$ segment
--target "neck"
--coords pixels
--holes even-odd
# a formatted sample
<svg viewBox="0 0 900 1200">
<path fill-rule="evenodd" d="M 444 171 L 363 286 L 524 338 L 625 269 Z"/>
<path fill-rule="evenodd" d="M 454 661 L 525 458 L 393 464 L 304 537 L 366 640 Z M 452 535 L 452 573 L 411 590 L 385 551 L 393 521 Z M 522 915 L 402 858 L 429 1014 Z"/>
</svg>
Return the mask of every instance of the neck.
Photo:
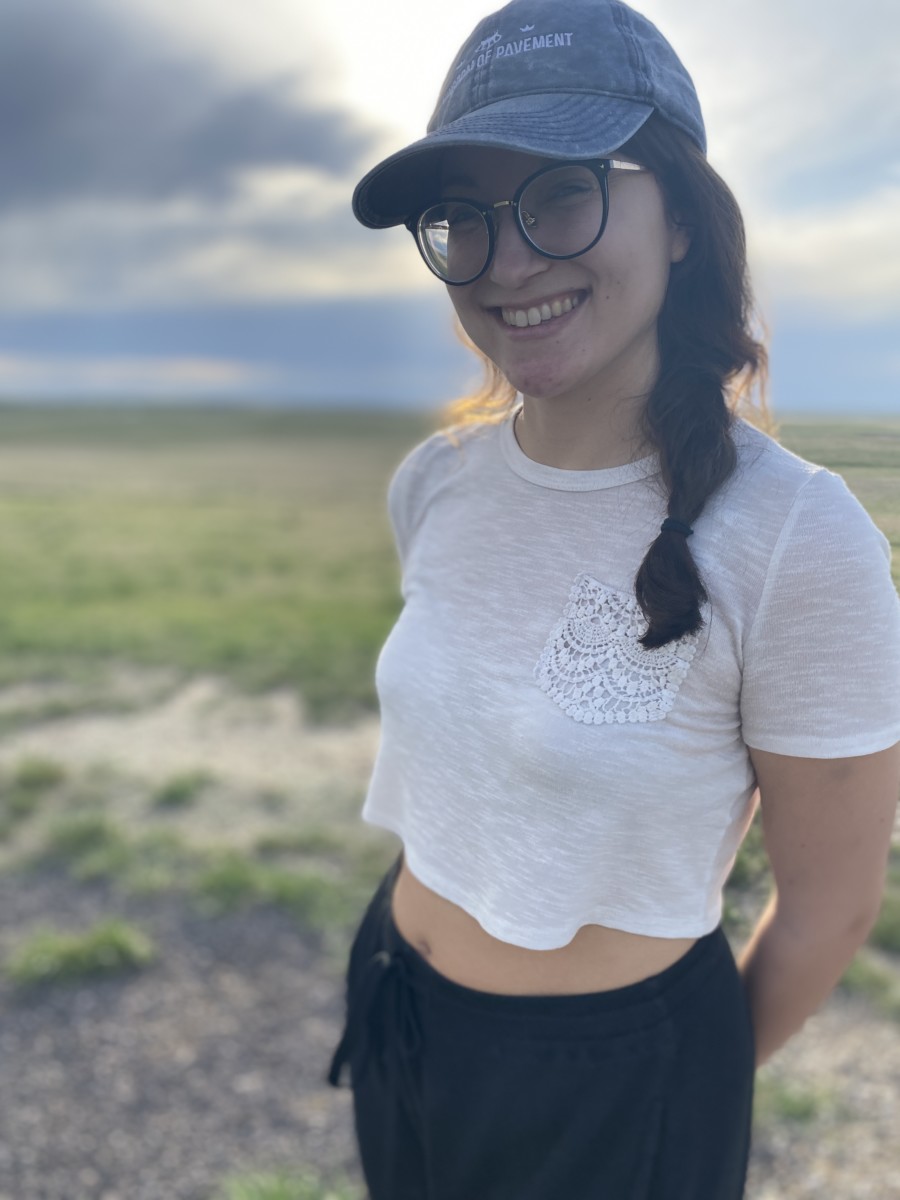
<svg viewBox="0 0 900 1200">
<path fill-rule="evenodd" d="M 643 434 L 642 419 L 647 397 L 624 400 L 611 409 L 594 403 L 589 399 L 574 404 L 569 401 L 519 396 L 523 407 L 513 428 L 521 450 L 535 462 L 564 470 L 597 470 L 625 465 L 651 453 L 653 448 Z"/>
</svg>

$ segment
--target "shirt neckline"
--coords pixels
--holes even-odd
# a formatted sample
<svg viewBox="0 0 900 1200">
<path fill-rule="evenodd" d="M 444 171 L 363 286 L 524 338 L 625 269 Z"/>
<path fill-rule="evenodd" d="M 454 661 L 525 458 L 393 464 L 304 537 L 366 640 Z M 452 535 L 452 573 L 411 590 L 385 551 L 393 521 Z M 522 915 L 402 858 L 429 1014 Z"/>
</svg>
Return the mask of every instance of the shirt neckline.
<svg viewBox="0 0 900 1200">
<path fill-rule="evenodd" d="M 593 491 L 619 486 L 648 477 L 658 471 L 658 454 L 652 454 L 625 465 L 609 468 L 586 470 L 574 470 L 559 468 L 540 463 L 528 457 L 521 448 L 516 438 L 513 426 L 517 414 L 524 407 L 520 401 L 500 425 L 499 438 L 503 455 L 507 463 L 516 474 L 530 482 L 548 488 L 567 491 Z"/>
</svg>

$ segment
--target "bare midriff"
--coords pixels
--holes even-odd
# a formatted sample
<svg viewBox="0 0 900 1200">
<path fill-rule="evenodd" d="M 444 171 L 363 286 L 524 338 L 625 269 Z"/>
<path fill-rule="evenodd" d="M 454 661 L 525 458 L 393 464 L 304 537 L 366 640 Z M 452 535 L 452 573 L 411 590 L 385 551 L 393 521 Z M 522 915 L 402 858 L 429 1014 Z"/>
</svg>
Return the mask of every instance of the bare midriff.
<svg viewBox="0 0 900 1200">
<path fill-rule="evenodd" d="M 597 924 L 583 925 L 567 945 L 550 950 L 532 950 L 496 939 L 459 906 L 438 895 L 411 873 L 404 858 L 392 895 L 392 915 L 399 932 L 440 974 L 462 985 L 482 991 L 504 994 L 579 994 L 614 989 L 646 979 L 676 962 L 695 944 L 696 938 L 662 938 L 633 934 Z"/>
</svg>

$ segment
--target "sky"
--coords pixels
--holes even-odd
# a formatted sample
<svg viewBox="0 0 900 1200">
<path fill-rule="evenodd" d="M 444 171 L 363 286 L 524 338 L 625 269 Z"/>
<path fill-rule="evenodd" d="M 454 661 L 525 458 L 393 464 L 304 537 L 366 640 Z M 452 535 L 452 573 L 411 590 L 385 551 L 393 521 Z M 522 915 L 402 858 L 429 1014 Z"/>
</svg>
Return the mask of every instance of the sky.
<svg viewBox="0 0 900 1200">
<path fill-rule="evenodd" d="M 463 392 L 478 376 L 477 364 L 456 339 L 447 293 L 423 265 L 406 230 L 372 231 L 357 225 L 349 209 L 353 185 L 380 158 L 421 135 L 457 46 L 494 5 L 456 0 L 424 21 L 422 7 L 403 0 L 254 0 L 0 0 L 0 398 L 90 398 L 386 405 L 430 409 Z M 755 291 L 770 338 L 775 412 L 900 413 L 900 6 L 889 0 L 709 0 L 645 0 L 639 7 L 671 41 L 694 78 L 706 118 L 710 160 L 734 190 L 744 212 Z"/>
</svg>

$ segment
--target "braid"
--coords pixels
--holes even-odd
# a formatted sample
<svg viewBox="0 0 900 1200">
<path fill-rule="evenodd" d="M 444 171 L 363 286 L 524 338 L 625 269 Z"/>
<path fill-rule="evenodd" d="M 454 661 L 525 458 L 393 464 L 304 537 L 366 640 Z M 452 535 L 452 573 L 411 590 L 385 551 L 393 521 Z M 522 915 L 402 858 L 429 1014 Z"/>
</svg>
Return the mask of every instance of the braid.
<svg viewBox="0 0 900 1200">
<path fill-rule="evenodd" d="M 709 496 L 725 481 L 734 469 L 736 454 L 730 431 L 734 418 L 725 403 L 721 386 L 708 377 L 700 379 L 694 371 L 678 368 L 659 380 L 648 402 L 644 418 L 649 435 L 658 448 L 663 476 L 669 495 L 667 514 L 690 524 L 700 515 Z M 702 625 L 700 607 L 708 597 L 685 536 L 667 531 L 659 534 L 648 550 L 635 579 L 635 595 L 650 626 L 640 642 L 647 649 L 658 647 L 687 633 L 696 632 Z"/>
</svg>

